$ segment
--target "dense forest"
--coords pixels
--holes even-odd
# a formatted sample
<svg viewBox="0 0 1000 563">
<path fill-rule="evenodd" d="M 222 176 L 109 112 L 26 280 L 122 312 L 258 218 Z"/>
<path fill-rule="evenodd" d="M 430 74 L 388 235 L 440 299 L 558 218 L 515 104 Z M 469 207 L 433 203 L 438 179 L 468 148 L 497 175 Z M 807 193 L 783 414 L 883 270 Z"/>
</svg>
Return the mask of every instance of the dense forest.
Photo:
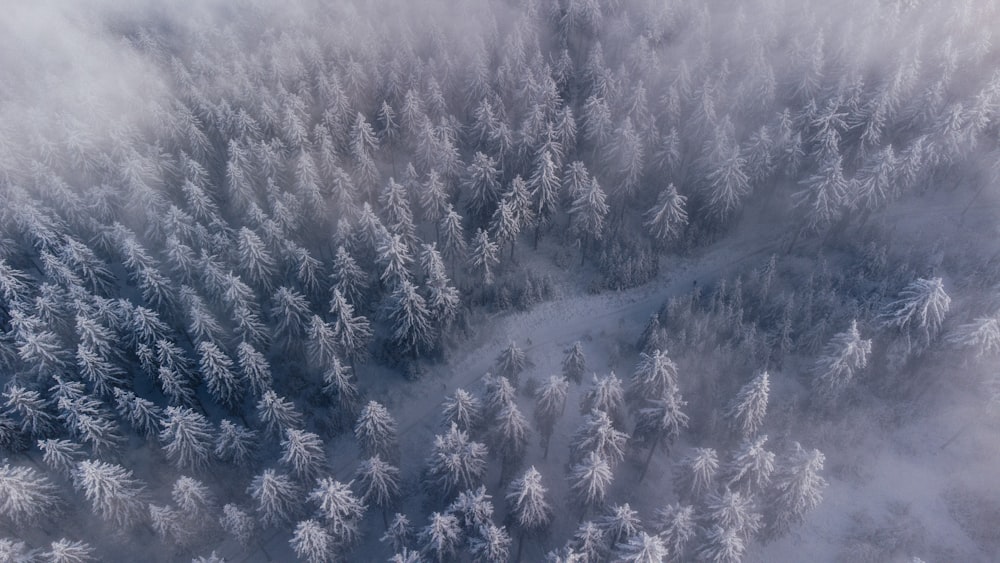
<svg viewBox="0 0 1000 563">
<path fill-rule="evenodd" d="M 631 562 L 776 560 L 987 561 L 995 547 L 1000 501 L 982 508 L 997 482 L 953 489 L 941 503 L 968 539 L 966 547 L 934 545 L 919 531 L 936 525 L 896 503 L 885 518 L 855 513 L 853 525 L 809 524 L 831 489 L 846 497 L 874 466 L 847 446 L 869 433 L 894 432 L 938 411 L 951 387 L 975 397 L 971 418 L 944 429 L 943 456 L 963 447 L 995 452 L 996 414 L 1000 414 L 1000 248 L 996 214 L 1000 169 L 1000 6 L 987 0 L 748 0 L 561 0 L 140 2 L 126 7 L 96 0 L 13 7 L 0 25 L 0 501 L 0 562 L 174 561 Z M 838 535 L 843 551 L 823 554 L 786 543 L 807 534 Z"/>
</svg>

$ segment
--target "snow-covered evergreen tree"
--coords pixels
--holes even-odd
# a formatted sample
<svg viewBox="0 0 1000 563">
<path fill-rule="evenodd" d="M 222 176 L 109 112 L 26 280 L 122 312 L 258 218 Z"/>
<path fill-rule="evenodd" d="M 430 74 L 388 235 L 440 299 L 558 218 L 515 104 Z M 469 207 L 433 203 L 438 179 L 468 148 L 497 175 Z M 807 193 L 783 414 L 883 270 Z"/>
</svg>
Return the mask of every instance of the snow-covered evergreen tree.
<svg viewBox="0 0 1000 563">
<path fill-rule="evenodd" d="M 576 341 L 568 352 L 566 357 L 563 361 L 562 366 L 563 373 L 567 379 L 578 384 L 581 383 L 583 375 L 586 371 L 586 362 L 581 342 Z"/>
<path fill-rule="evenodd" d="M 49 563 L 90 563 L 98 561 L 93 548 L 86 542 L 62 538 L 50 543 L 50 548 L 41 554 L 43 560 Z"/>
<path fill-rule="evenodd" d="M 237 347 L 237 360 L 240 372 L 248 384 L 254 396 L 260 397 L 271 388 L 272 380 L 271 367 L 264 355 L 251 344 L 246 342 L 241 342 Z"/>
<path fill-rule="evenodd" d="M 354 428 L 354 435 L 364 455 L 369 457 L 378 456 L 388 460 L 395 459 L 398 450 L 396 421 L 385 407 L 376 401 L 369 401 L 361 411 Z"/>
<path fill-rule="evenodd" d="M 373 505 L 379 507 L 383 513 L 383 519 L 386 519 L 386 511 L 395 504 L 401 493 L 399 480 L 400 480 L 398 468 L 383 460 L 377 455 L 361 462 L 356 473 L 356 479 L 361 491 L 361 502 L 367 505 Z M 385 522 L 387 528 L 388 522 Z"/>
<path fill-rule="evenodd" d="M 595 410 L 584 417 L 584 421 L 574 434 L 570 442 L 571 462 L 575 463 L 584 459 L 589 453 L 594 452 L 613 466 L 624 459 L 625 446 L 629 438 L 627 434 L 616 429 L 610 417 L 603 411 Z"/>
<path fill-rule="evenodd" d="M 39 440 L 37 444 L 39 448 L 43 453 L 43 462 L 51 469 L 65 476 L 70 476 L 71 472 L 78 462 L 85 456 L 82 447 L 74 441 L 63 439 L 46 439 L 44 440 Z"/>
<path fill-rule="evenodd" d="M 256 449 L 257 432 L 227 420 L 222 420 L 219 424 L 219 430 L 215 438 L 213 453 L 220 460 L 230 463 L 240 468 L 248 467 L 251 462 L 255 457 Z"/>
<path fill-rule="evenodd" d="M 338 288 L 334 288 L 330 304 L 330 312 L 334 318 L 333 326 L 334 336 L 339 347 L 339 351 L 346 358 L 352 361 L 359 361 L 367 358 L 367 350 L 373 335 L 370 323 L 366 317 L 354 314 L 354 308 Z"/>
<path fill-rule="evenodd" d="M 148 440 L 152 439 L 157 436 L 161 422 L 162 410 L 154 403 L 138 396 L 134 392 L 116 388 L 113 393 L 117 410 L 132 426 L 136 430 Z"/>
<path fill-rule="evenodd" d="M 694 514 L 694 507 L 690 505 L 684 505 L 677 503 L 656 511 L 656 528 L 668 549 L 670 557 L 668 561 L 674 562 L 683 560 L 687 547 L 695 537 L 698 529 Z"/>
<path fill-rule="evenodd" d="M 944 290 L 943 280 L 939 277 L 929 279 L 919 278 L 909 284 L 898 294 L 897 298 L 884 306 L 879 318 L 885 326 L 897 328 L 902 331 L 912 329 L 921 331 L 927 340 L 936 334 L 950 308 L 951 299 Z"/>
<path fill-rule="evenodd" d="M 636 441 L 648 447 L 649 451 L 639 479 L 643 478 L 647 471 L 655 449 L 659 445 L 669 448 L 679 436 L 681 431 L 688 426 L 689 418 L 681 409 L 687 404 L 676 390 L 672 388 L 668 388 L 661 397 L 647 402 L 647 406 L 638 411 L 633 437 Z"/>
<path fill-rule="evenodd" d="M 86 460 L 78 463 L 72 473 L 73 486 L 82 491 L 91 506 L 92 511 L 101 518 L 122 530 L 128 529 L 137 524 L 145 511 L 145 486 L 137 479 L 133 477 L 132 471 L 116 464 L 90 460 Z"/>
<path fill-rule="evenodd" d="M 752 498 L 727 488 L 721 492 L 709 494 L 705 501 L 708 520 L 716 525 L 728 530 L 734 530 L 746 541 L 750 541 L 761 528 L 761 515 L 755 511 Z"/>
<path fill-rule="evenodd" d="M 568 380 L 562 376 L 553 375 L 536 390 L 535 399 L 534 419 L 542 440 L 544 451 L 543 457 L 547 457 L 549 443 L 556 421 L 564 413 L 568 391 Z"/>
<path fill-rule="evenodd" d="M 18 528 L 31 524 L 43 517 L 52 518 L 58 510 L 60 503 L 58 489 L 43 475 L 29 467 L 13 466 L 5 462 L 0 469 L 0 516 Z"/>
<path fill-rule="evenodd" d="M 477 273 L 483 284 L 487 286 L 492 284 L 494 280 L 494 268 L 499 262 L 499 248 L 496 243 L 491 240 L 488 233 L 482 229 L 478 229 L 474 235 L 472 247 L 469 251 L 469 255 L 468 259 L 470 267 Z"/>
<path fill-rule="evenodd" d="M 973 348 L 977 357 L 996 354 L 1000 349 L 1000 316 L 977 317 L 973 322 L 963 324 L 955 328 L 948 336 L 949 341 L 959 346 Z"/>
<path fill-rule="evenodd" d="M 742 561 L 746 546 L 745 542 L 736 529 L 732 528 L 724 528 L 718 525 L 714 525 L 706 531 L 705 543 L 698 549 L 698 555 L 702 560 L 713 563 L 738 563 Z"/>
<path fill-rule="evenodd" d="M 478 563 L 504 563 L 509 561 L 511 538 L 504 528 L 489 523 L 479 527 L 477 535 L 469 539 L 469 549 L 474 561 Z"/>
<path fill-rule="evenodd" d="M 784 534 L 794 525 L 802 521 L 806 513 L 812 510 L 821 502 L 823 492 L 828 483 L 819 473 L 823 468 L 825 457 L 818 449 L 806 450 L 796 441 L 788 460 L 780 464 L 774 475 L 768 510 L 767 534 L 772 537 Z"/>
<path fill-rule="evenodd" d="M 268 390 L 261 397 L 256 406 L 257 415 L 266 426 L 268 435 L 278 435 L 284 430 L 297 428 L 302 425 L 302 415 L 295 408 L 294 404 L 286 398 L 278 396 L 273 390 Z"/>
<path fill-rule="evenodd" d="M 598 508 L 603 505 L 607 494 L 609 485 L 613 479 L 613 470 L 611 464 L 597 452 L 590 450 L 580 462 L 572 466 L 569 477 L 571 489 L 575 503 L 580 506 L 585 514 L 589 509 Z"/>
<path fill-rule="evenodd" d="M 759 435 L 753 438 L 745 438 L 733 453 L 723 468 L 723 473 L 727 487 L 736 488 L 746 494 L 758 494 L 764 492 L 770 482 L 775 466 L 775 454 L 765 449 L 768 435 Z"/>
<path fill-rule="evenodd" d="M 451 560 L 456 554 L 462 540 L 461 528 L 455 516 L 445 513 L 433 512 L 430 516 L 428 525 L 421 529 L 417 537 L 422 553 L 440 563 Z"/>
<path fill-rule="evenodd" d="M 265 469 L 263 472 L 253 478 L 248 488 L 247 492 L 256 503 L 256 508 L 262 523 L 266 526 L 288 524 L 300 512 L 301 492 L 287 475 L 276 473 L 274 469 Z"/>
<path fill-rule="evenodd" d="M 511 340 L 506 348 L 496 357 L 497 375 L 502 376 L 507 378 L 515 388 L 518 387 L 519 377 L 527 365 L 527 358 L 524 352 Z"/>
<path fill-rule="evenodd" d="M 612 370 L 608 375 L 599 377 L 594 373 L 593 378 L 593 383 L 586 391 L 581 402 L 581 415 L 596 410 L 606 413 L 616 425 L 623 425 L 625 418 L 625 393 L 620 380 Z"/>
<path fill-rule="evenodd" d="M 515 559 L 519 558 L 526 535 L 541 533 L 547 529 L 551 521 L 553 514 L 552 507 L 546 499 L 547 488 L 542 485 L 541 474 L 532 466 L 520 477 L 511 482 L 505 497 L 508 505 L 510 517 L 514 525 L 519 529 L 520 533 L 518 552 Z"/>
<path fill-rule="evenodd" d="M 502 463 L 501 476 L 501 482 L 510 469 L 516 466 L 524 456 L 530 431 L 529 423 L 514 402 L 508 402 L 496 415 L 493 422 L 490 426 L 490 437 L 491 451 L 500 458 Z"/>
<path fill-rule="evenodd" d="M 389 543 L 393 551 L 398 552 L 405 550 L 410 545 L 414 538 L 414 531 L 408 519 L 404 514 L 396 513 L 393 518 L 381 540 L 383 543 Z"/>
<path fill-rule="evenodd" d="M 240 544 L 247 547 L 253 541 L 257 526 L 255 519 L 242 509 L 234 504 L 227 504 L 223 506 L 222 515 L 219 519 L 219 524 L 224 531 L 235 539 Z"/>
<path fill-rule="evenodd" d="M 292 473 L 302 482 L 309 482 L 316 478 L 326 467 L 326 454 L 323 441 L 317 434 L 297 429 L 285 429 L 285 434 L 281 444 L 283 454 L 280 461 L 291 469 Z"/>
<path fill-rule="evenodd" d="M 363 516 L 366 508 L 364 504 L 353 492 L 350 487 L 354 482 L 342 483 L 331 478 L 323 478 L 317 481 L 316 488 L 309 493 L 309 499 L 318 506 L 320 513 L 338 545 L 347 546 L 353 545 L 360 537 L 359 523 Z"/>
<path fill-rule="evenodd" d="M 426 479 L 427 488 L 440 494 L 441 498 L 446 498 L 459 491 L 470 488 L 480 483 L 486 472 L 486 457 L 488 450 L 484 444 L 470 440 L 466 432 L 460 430 L 453 422 L 450 428 L 444 435 L 435 435 L 432 452 L 427 462 Z"/>
<path fill-rule="evenodd" d="M 648 534 L 642 530 L 629 539 L 627 543 L 621 546 L 617 560 L 626 563 L 661 563 L 666 562 L 669 552 L 661 536 Z"/>
<path fill-rule="evenodd" d="M 311 519 L 298 522 L 289 543 L 299 558 L 310 563 L 326 563 L 333 560 L 335 555 L 335 541 L 329 532 L 316 520 Z"/>
<path fill-rule="evenodd" d="M 688 215 L 686 210 L 687 198 L 679 194 L 675 186 L 671 183 L 659 193 L 656 203 L 645 215 L 646 219 L 644 224 L 648 229 L 651 235 L 659 241 L 668 241 L 678 238 L 688 223 Z"/>
<path fill-rule="evenodd" d="M 391 327 L 391 341 L 403 355 L 419 355 L 433 348 L 435 341 L 435 333 L 425 299 L 416 291 L 416 287 L 407 280 L 402 280 L 388 299 L 385 316 Z"/>
<path fill-rule="evenodd" d="M 160 440 L 164 445 L 164 450 L 168 457 L 178 468 L 200 470 L 204 469 L 209 463 L 213 445 L 211 425 L 204 416 L 188 408 L 182 407 L 168 407 L 165 412 L 165 418 L 161 421 L 162 429 L 159 435 Z"/>
<path fill-rule="evenodd" d="M 233 410 L 242 397 L 242 383 L 233 370 L 233 363 L 229 356 L 212 342 L 204 341 L 198 345 L 200 371 L 205 379 L 210 392 L 217 402 Z"/>
<path fill-rule="evenodd" d="M 742 387 L 725 412 L 732 428 L 745 438 L 755 435 L 762 425 L 766 414 L 770 389 L 769 374 L 764 370 L 748 383 Z"/>
<path fill-rule="evenodd" d="M 822 354 L 816 361 L 813 368 L 814 378 L 814 388 L 821 399 L 829 401 L 835 399 L 851 382 L 855 375 L 866 367 L 872 347 L 872 340 L 862 339 L 855 319 L 847 330 L 834 335 L 824 349 Z"/>
<path fill-rule="evenodd" d="M 718 456 L 715 450 L 711 448 L 694 448 L 690 453 L 679 461 L 675 474 L 675 490 L 681 499 L 691 499 L 696 498 L 713 488 L 719 466 Z"/>
</svg>

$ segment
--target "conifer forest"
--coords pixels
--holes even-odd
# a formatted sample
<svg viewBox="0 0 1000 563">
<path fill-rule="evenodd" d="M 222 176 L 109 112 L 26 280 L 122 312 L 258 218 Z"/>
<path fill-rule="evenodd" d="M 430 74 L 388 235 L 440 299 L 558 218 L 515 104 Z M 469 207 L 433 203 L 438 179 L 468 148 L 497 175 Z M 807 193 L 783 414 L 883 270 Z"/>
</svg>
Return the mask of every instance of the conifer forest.
<svg viewBox="0 0 1000 563">
<path fill-rule="evenodd" d="M 617 563 L 702 562 L 996 562 L 1000 558 L 1000 4 L 994 0 L 361 0 L 39 0 L 3 3 L 0 15 L 0 563 L 173 562 Z"/>
</svg>

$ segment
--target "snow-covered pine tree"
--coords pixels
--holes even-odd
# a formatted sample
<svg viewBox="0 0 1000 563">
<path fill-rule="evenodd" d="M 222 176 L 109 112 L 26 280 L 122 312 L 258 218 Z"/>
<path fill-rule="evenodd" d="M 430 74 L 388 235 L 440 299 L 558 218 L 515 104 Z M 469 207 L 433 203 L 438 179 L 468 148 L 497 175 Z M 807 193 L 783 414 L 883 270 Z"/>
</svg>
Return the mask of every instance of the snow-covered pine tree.
<svg viewBox="0 0 1000 563">
<path fill-rule="evenodd" d="M 639 442 L 650 449 L 640 474 L 639 481 L 643 479 L 647 471 L 654 452 L 658 444 L 668 449 L 678 437 L 682 429 L 687 428 L 689 420 L 688 416 L 680 410 L 687 404 L 681 397 L 679 392 L 674 388 L 667 388 L 661 397 L 647 402 L 647 406 L 638 410 L 633 437 Z"/>
<path fill-rule="evenodd" d="M 9 522 L 17 529 L 36 523 L 42 517 L 52 519 L 57 515 L 59 508 L 59 490 L 42 474 L 32 468 L 20 466 L 12 466 L 6 462 L 0 469 L 0 517 Z"/>
<path fill-rule="evenodd" d="M 500 194 L 499 171 L 495 160 L 480 152 L 476 152 L 465 172 L 465 178 L 462 183 L 462 189 L 469 196 L 467 207 L 470 215 L 481 224 L 494 213 Z"/>
<path fill-rule="evenodd" d="M 289 543 L 299 558 L 309 563 L 327 563 L 334 560 L 335 554 L 335 542 L 333 537 L 319 522 L 313 519 L 298 522 Z"/>
<path fill-rule="evenodd" d="M 655 528 L 667 547 L 669 554 L 667 561 L 674 562 L 683 561 L 687 547 L 695 537 L 698 529 L 694 514 L 694 507 L 690 505 L 684 505 L 677 503 L 656 511 Z"/>
<path fill-rule="evenodd" d="M 414 538 L 414 532 L 409 520 L 404 514 L 396 513 L 380 541 L 384 543 L 389 543 L 393 551 L 398 552 L 402 551 L 409 547 Z"/>
<path fill-rule="evenodd" d="M 367 290 L 368 276 L 343 245 L 337 247 L 331 267 L 332 290 L 339 291 L 347 302 L 357 305 L 364 303 L 364 296 Z"/>
<path fill-rule="evenodd" d="M 518 550 L 515 560 L 519 560 L 526 536 L 543 533 L 549 527 L 553 514 L 552 507 L 546 499 L 547 488 L 542 485 L 541 474 L 532 466 L 520 477 L 510 483 L 505 498 L 508 504 L 509 516 L 519 531 Z"/>
<path fill-rule="evenodd" d="M 440 498 L 447 499 L 458 491 L 468 489 L 480 483 L 486 472 L 486 463 L 487 447 L 481 443 L 470 440 L 467 433 L 458 429 L 457 425 L 453 423 L 450 428 L 444 435 L 435 435 L 432 453 L 428 458 L 425 485 L 427 489 L 438 494 Z"/>
<path fill-rule="evenodd" d="M 368 348 L 373 335 L 369 320 L 363 316 L 354 314 L 354 308 L 338 288 L 334 288 L 330 304 L 330 313 L 334 316 L 333 327 L 335 339 L 343 356 L 351 362 L 363 361 L 368 355 Z"/>
<path fill-rule="evenodd" d="M 581 341 L 575 341 L 573 345 L 569 350 L 562 364 L 562 370 L 567 379 L 576 383 L 580 384 L 586 369 L 586 362 Z"/>
<path fill-rule="evenodd" d="M 951 299 L 945 291 L 942 278 L 937 277 L 929 279 L 919 278 L 909 284 L 898 294 L 897 299 L 885 305 L 880 313 L 879 318 L 884 326 L 897 328 L 901 331 L 911 330 L 921 330 L 927 342 L 937 333 L 950 307 Z"/>
<path fill-rule="evenodd" d="M 205 379 L 209 391 L 218 403 L 230 409 L 234 409 L 241 399 L 243 394 L 242 383 L 233 370 L 233 362 L 226 353 L 221 350 L 215 343 L 208 341 L 202 341 L 198 345 L 200 371 Z"/>
<path fill-rule="evenodd" d="M 73 441 L 65 439 L 45 439 L 38 441 L 37 445 L 43 453 L 43 462 L 52 470 L 66 477 L 70 476 L 73 469 L 84 455 L 82 447 L 77 443 Z"/>
<path fill-rule="evenodd" d="M 98 561 L 92 546 L 85 542 L 77 540 L 70 540 L 66 538 L 61 539 L 51 542 L 49 549 L 41 554 L 42 559 L 48 563 L 92 563 Z"/>
<path fill-rule="evenodd" d="M 73 486 L 83 492 L 94 513 L 120 530 L 125 530 L 139 523 L 139 520 L 145 512 L 145 486 L 133 476 L 132 471 L 116 464 L 90 460 L 86 460 L 78 463 L 72 473 Z"/>
<path fill-rule="evenodd" d="M 180 510 L 187 527 L 195 529 L 195 534 L 203 534 L 210 529 L 215 523 L 212 518 L 214 512 L 218 509 L 214 496 L 208 487 L 202 482 L 187 476 L 181 476 L 175 482 L 171 490 L 171 495 L 174 502 Z"/>
<path fill-rule="evenodd" d="M 515 402 L 511 401 L 497 413 L 490 428 L 491 451 L 500 458 L 502 463 L 500 480 L 501 484 L 512 469 L 516 467 L 524 456 L 530 431 L 529 423 L 521 413 Z"/>
<path fill-rule="evenodd" d="M 505 528 L 496 526 L 491 522 L 478 527 L 478 534 L 469 539 L 469 550 L 475 563 L 505 563 L 509 561 L 511 539 Z"/>
<path fill-rule="evenodd" d="M 497 370 L 497 375 L 507 378 L 514 387 L 518 388 L 519 377 L 526 367 L 528 362 L 526 355 L 516 344 L 512 339 L 508 345 L 498 356 L 495 361 Z"/>
<path fill-rule="evenodd" d="M 627 542 L 641 530 L 642 525 L 637 513 L 628 503 L 611 505 L 598 521 L 598 525 L 602 528 L 612 551 L 619 547 L 623 542 Z"/>
<path fill-rule="evenodd" d="M 257 526 L 255 519 L 242 509 L 234 504 L 227 504 L 223 506 L 222 515 L 219 519 L 219 524 L 224 531 L 235 539 L 242 546 L 248 546 L 253 541 Z"/>
<path fill-rule="evenodd" d="M 467 244 L 462 223 L 462 218 L 449 203 L 443 216 L 437 225 L 443 256 L 452 262 L 452 278 L 455 278 L 455 263 L 464 264 L 466 259 Z"/>
<path fill-rule="evenodd" d="M 825 401 L 833 401 L 849 386 L 855 375 L 866 367 L 872 348 L 872 340 L 862 338 L 855 319 L 849 327 L 846 331 L 834 335 L 824 349 L 822 354 L 816 361 L 813 367 L 814 380 L 813 385 L 815 391 L 820 398 Z"/>
<path fill-rule="evenodd" d="M 377 454 L 372 457 L 361 462 L 356 473 L 356 480 L 361 490 L 361 499 L 362 504 L 378 506 L 381 510 L 384 523 L 388 529 L 387 512 L 397 501 L 401 493 L 399 479 L 399 469 L 393 465 L 383 460 Z"/>
<path fill-rule="evenodd" d="M 848 198 L 851 188 L 851 182 L 844 177 L 841 157 L 837 153 L 829 156 L 820 165 L 816 173 L 801 181 L 802 190 L 792 195 L 795 207 L 805 207 L 807 215 L 806 224 L 810 230 L 818 231 L 827 227 L 845 210 L 849 203 Z"/>
<path fill-rule="evenodd" d="M 478 398 L 459 387 L 453 394 L 447 397 L 442 407 L 442 413 L 441 417 L 442 423 L 445 427 L 455 424 L 460 431 L 471 433 L 478 427 L 482 413 L 482 404 Z"/>
<path fill-rule="evenodd" d="M 237 232 L 236 241 L 237 255 L 238 259 L 237 264 L 241 276 L 259 290 L 266 294 L 271 292 L 273 287 L 273 280 L 276 269 L 275 261 L 259 236 L 247 227 L 243 227 Z"/>
<path fill-rule="evenodd" d="M 433 557 L 438 563 L 442 563 L 452 560 L 455 556 L 462 540 L 461 528 L 455 516 L 445 513 L 434 512 L 430 515 L 428 525 L 421 529 L 417 538 L 422 553 L 429 557 Z"/>
<path fill-rule="evenodd" d="M 488 420 L 496 417 L 501 410 L 511 403 L 515 401 L 516 395 L 516 390 L 507 378 L 502 376 L 494 376 L 488 373 L 483 378 L 485 385 L 484 396 L 483 398 L 485 419 Z"/>
<path fill-rule="evenodd" d="M 655 349 L 649 353 L 641 352 L 639 361 L 632 375 L 626 398 L 633 407 L 641 408 L 647 399 L 663 398 L 669 391 L 676 391 L 678 383 L 678 368 L 665 350 Z"/>
<path fill-rule="evenodd" d="M 305 340 L 307 357 L 311 366 L 317 369 L 324 369 L 337 356 L 338 344 L 334 327 L 330 323 L 324 322 L 320 316 L 313 314 L 307 323 Z"/>
<path fill-rule="evenodd" d="M 178 468 L 185 469 L 202 470 L 206 468 L 210 460 L 210 455 L 212 451 L 212 432 L 211 425 L 203 415 L 185 407 L 168 407 L 165 412 L 165 418 L 161 421 L 162 429 L 159 435 L 159 439 L 164 445 L 164 450 L 168 457 Z"/>
<path fill-rule="evenodd" d="M 481 527 L 492 523 L 494 508 L 491 495 L 487 494 L 486 487 L 481 485 L 475 490 L 469 489 L 459 493 L 458 497 L 448 506 L 447 511 L 457 517 L 464 531 L 469 535 L 473 534 Z"/>
<path fill-rule="evenodd" d="M 748 383 L 744 385 L 725 411 L 725 415 L 733 429 L 745 438 L 752 437 L 761 428 L 767 409 L 770 386 L 769 381 L 769 374 L 763 370 Z"/>
<path fill-rule="evenodd" d="M 947 337 L 949 342 L 959 346 L 973 348 L 977 358 L 989 355 L 993 355 L 1000 351 L 1000 315 L 995 314 L 991 316 L 978 317 L 971 322 L 963 324 L 955 328 Z"/>
<path fill-rule="evenodd" d="M 543 457 L 547 457 L 549 442 L 558 418 L 564 413 L 568 390 L 568 380 L 563 376 L 552 375 L 536 390 L 535 399 L 534 419 L 540 435 L 544 451 Z"/>
<path fill-rule="evenodd" d="M 780 464 L 772 480 L 772 487 L 768 503 L 766 532 L 769 537 L 777 537 L 787 532 L 792 526 L 802 521 L 806 513 L 814 509 L 821 502 L 823 492 L 828 483 L 819 473 L 823 468 L 825 457 L 818 449 L 806 450 L 796 441 L 786 463 Z"/>
<path fill-rule="evenodd" d="M 580 411 L 582 415 L 597 410 L 606 413 L 616 425 L 623 426 L 625 421 L 625 393 L 620 380 L 612 370 L 608 375 L 599 377 L 593 373 L 593 383 L 586 391 L 582 399 Z"/>
<path fill-rule="evenodd" d="M 253 478 L 248 488 L 247 492 L 256 503 L 256 509 L 263 524 L 267 526 L 288 524 L 299 512 L 301 500 L 301 492 L 287 475 L 276 473 L 274 469 L 266 469 L 261 473 Z"/>
<path fill-rule="evenodd" d="M 623 432 L 616 430 L 610 417 L 604 411 L 594 410 L 584 417 L 584 421 L 574 434 L 570 443 L 570 459 L 573 464 L 583 460 L 590 452 L 594 452 L 613 466 L 624 459 L 625 447 L 629 437 Z"/>
<path fill-rule="evenodd" d="M 496 243 L 491 240 L 487 232 L 478 228 L 473 239 L 473 245 L 469 252 L 468 262 L 470 266 L 477 274 L 483 284 L 487 286 L 492 285 L 494 278 L 493 269 L 499 262 L 499 249 Z"/>
<path fill-rule="evenodd" d="M 588 182 L 572 195 L 573 198 L 568 212 L 570 216 L 570 230 L 582 239 L 584 246 L 582 254 L 584 257 L 588 248 L 603 238 L 603 233 L 605 226 L 605 220 L 610 208 L 606 202 L 606 195 L 596 178 L 590 178 Z"/>
<path fill-rule="evenodd" d="M 752 497 L 746 496 L 737 491 L 726 488 L 723 491 L 709 494 L 704 502 L 708 521 L 725 529 L 735 530 L 745 541 L 751 541 L 761 527 L 761 515 L 754 511 L 754 505 Z"/>
<path fill-rule="evenodd" d="M 541 228 L 550 223 L 558 207 L 560 183 L 556 161 L 550 151 L 544 151 L 539 154 L 533 167 L 533 171 L 527 183 L 532 195 L 532 208 L 535 219 L 535 227 L 534 244 L 536 249 Z"/>
<path fill-rule="evenodd" d="M 288 428 L 285 432 L 281 445 L 283 454 L 280 461 L 291 469 L 292 473 L 303 483 L 310 482 L 326 469 L 326 454 L 323 441 L 317 434 L 298 429 Z"/>
<path fill-rule="evenodd" d="M 419 355 L 428 351 L 434 347 L 436 334 L 432 324 L 426 302 L 422 296 L 416 291 L 416 287 L 408 280 L 402 280 L 397 286 L 387 301 L 385 312 L 385 318 L 390 324 L 391 330 L 390 341 L 402 355 Z"/>
<path fill-rule="evenodd" d="M 323 374 L 324 387 L 323 392 L 335 400 L 340 424 L 349 428 L 351 424 L 357 417 L 361 409 L 361 398 L 352 369 L 347 365 L 343 363 L 335 356 Z"/>
<path fill-rule="evenodd" d="M 272 381 L 271 368 L 269 363 L 263 354 L 256 349 L 251 343 L 241 342 L 237 347 L 237 361 L 239 369 L 248 384 L 253 395 L 260 397 L 271 388 Z"/>
<path fill-rule="evenodd" d="M 310 492 L 309 499 L 317 505 L 327 527 L 331 532 L 338 545 L 349 546 L 357 542 L 360 536 L 359 524 L 364 514 L 366 508 L 364 504 L 353 492 L 350 487 L 354 482 L 343 483 L 331 478 L 323 478 L 317 481 L 316 488 Z"/>
<path fill-rule="evenodd" d="M 261 397 L 256 406 L 256 411 L 259 419 L 265 424 L 267 434 L 273 436 L 281 434 L 285 430 L 300 427 L 302 423 L 302 415 L 297 410 L 292 402 L 285 398 L 279 396 L 272 390 L 267 390 Z"/>
<path fill-rule="evenodd" d="M 162 409 L 152 402 L 136 395 L 134 392 L 125 390 L 121 388 L 115 388 L 113 393 L 115 400 L 116 409 L 121 416 L 125 418 L 134 429 L 148 440 L 154 439 L 159 432 L 162 413 Z"/>
<path fill-rule="evenodd" d="M 38 391 L 29 389 L 12 381 L 3 392 L 4 406 L 7 414 L 16 414 L 20 422 L 20 431 L 30 438 L 40 439 L 49 436 L 56 429 L 56 419 L 50 414 L 47 402 Z"/>
<path fill-rule="evenodd" d="M 668 560 L 669 551 L 664 541 L 660 536 L 641 531 L 630 538 L 628 542 L 620 547 L 618 556 L 616 560 L 625 563 L 662 563 Z"/>
<path fill-rule="evenodd" d="M 413 258 L 407 243 L 399 234 L 391 234 L 378 243 L 376 260 L 381 269 L 379 278 L 383 287 L 390 289 L 398 287 L 401 283 L 412 281 L 412 275 L 409 268 L 413 262 Z"/>
<path fill-rule="evenodd" d="M 713 525 L 706 532 L 705 542 L 698 548 L 698 555 L 700 559 L 710 563 L 738 563 L 742 561 L 746 546 L 744 540 L 735 528 L 724 528 L 718 525 Z"/>
<path fill-rule="evenodd" d="M 589 451 L 581 461 L 572 466 L 569 474 L 570 488 L 574 503 L 579 506 L 584 516 L 589 510 L 601 507 L 605 500 L 609 486 L 613 478 L 613 470 L 609 461 L 595 451 Z"/>
<path fill-rule="evenodd" d="M 255 458 L 256 448 L 257 432 L 227 420 L 222 420 L 219 425 L 219 430 L 215 438 L 213 453 L 221 461 L 231 463 L 239 468 L 247 468 Z"/>
<path fill-rule="evenodd" d="M 680 499 L 696 499 L 713 488 L 719 466 L 718 456 L 715 450 L 711 448 L 694 448 L 690 453 L 679 461 L 675 473 L 675 491 Z"/>
<path fill-rule="evenodd" d="M 768 439 L 767 435 L 759 435 L 753 438 L 745 438 L 733 453 L 723 468 L 723 474 L 727 488 L 734 488 L 748 495 L 763 493 L 768 486 L 775 467 L 775 454 L 765 449 L 765 445 Z"/>
<path fill-rule="evenodd" d="M 369 401 L 361 410 L 354 428 L 354 435 L 364 455 L 368 457 L 380 456 L 388 461 L 398 458 L 397 428 L 396 421 L 383 405 L 375 401 Z"/>
<path fill-rule="evenodd" d="M 305 296 L 292 289 L 282 286 L 275 291 L 271 298 L 272 306 L 270 312 L 271 317 L 274 321 L 274 340 L 286 350 L 296 348 L 303 339 L 305 334 L 306 324 L 311 312 L 309 303 Z"/>
</svg>

